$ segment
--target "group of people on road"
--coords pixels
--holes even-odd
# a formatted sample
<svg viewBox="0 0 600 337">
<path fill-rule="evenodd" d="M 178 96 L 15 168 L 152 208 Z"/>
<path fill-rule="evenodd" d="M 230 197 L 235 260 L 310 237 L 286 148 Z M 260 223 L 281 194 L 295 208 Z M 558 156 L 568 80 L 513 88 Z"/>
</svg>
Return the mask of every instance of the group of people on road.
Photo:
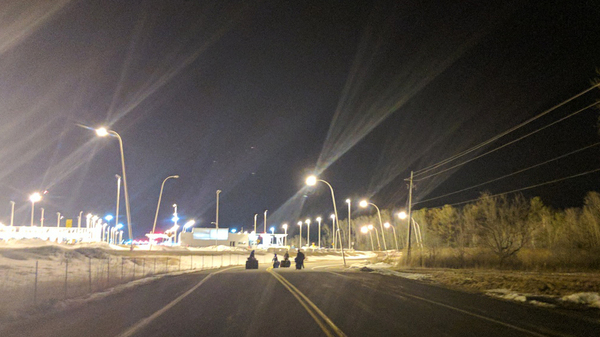
<svg viewBox="0 0 600 337">
<path fill-rule="evenodd" d="M 286 252 L 284 255 L 284 259 L 281 263 L 278 259 L 278 257 L 276 253 L 275 253 L 273 258 L 272 260 L 273 264 L 273 268 L 279 268 L 282 264 L 282 262 L 283 262 L 283 266 L 289 266 L 289 254 L 286 250 Z M 297 255 L 294 260 L 296 267 L 297 270 L 303 269 L 304 267 L 305 254 L 299 249 Z M 256 259 L 254 255 L 255 251 L 253 250 L 250 255 L 251 256 L 247 259 L 256 261 Z"/>
</svg>

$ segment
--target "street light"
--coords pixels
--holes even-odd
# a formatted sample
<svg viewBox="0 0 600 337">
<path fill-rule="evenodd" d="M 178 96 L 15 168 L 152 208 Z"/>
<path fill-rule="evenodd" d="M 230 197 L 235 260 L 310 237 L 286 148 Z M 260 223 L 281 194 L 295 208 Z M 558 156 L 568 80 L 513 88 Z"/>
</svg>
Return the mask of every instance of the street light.
<svg viewBox="0 0 600 337">
<path fill-rule="evenodd" d="M 331 220 L 332 218 L 332 236 L 333 234 L 332 241 L 332 246 L 335 251 L 336 245 L 336 240 L 337 242 L 336 233 L 335 214 L 331 214 L 330 217 Z"/>
<path fill-rule="evenodd" d="M 375 230 L 376 234 L 376 235 L 378 246 L 379 251 L 381 248 L 379 240 L 379 236 L 377 235 L 379 235 L 377 230 L 377 228 L 370 224 L 367 226 L 369 230 Z"/>
<path fill-rule="evenodd" d="M 254 217 L 254 233 L 256 233 L 257 222 L 257 218 L 258 214 L 255 214 Z"/>
<path fill-rule="evenodd" d="M 348 248 L 350 249 L 352 248 L 351 239 L 351 199 L 346 199 L 346 202 L 348 206 Z"/>
<path fill-rule="evenodd" d="M 394 239 L 397 252 L 399 249 L 397 239 L 396 230 L 395 232 L 395 227 L 393 226 L 388 222 L 384 223 L 384 225 L 386 229 L 391 227 L 393 229 Z"/>
<path fill-rule="evenodd" d="M 10 201 L 11 205 L 11 212 L 10 223 L 10 227 L 12 227 L 14 222 L 14 211 L 15 203 L 14 201 Z"/>
<path fill-rule="evenodd" d="M 322 219 L 321 217 L 317 217 L 316 219 L 318 223 L 318 248 L 321 249 L 321 223 Z"/>
<path fill-rule="evenodd" d="M 44 225 L 44 209 L 42 206 L 41 211 L 40 226 L 41 227 L 45 226 Z"/>
<path fill-rule="evenodd" d="M 57 227 L 60 227 L 60 220 L 64 217 L 62 217 L 60 212 L 55 213 L 57 214 Z"/>
<path fill-rule="evenodd" d="M 121 176 L 117 174 L 115 174 L 115 176 L 117 179 L 117 196 L 116 205 L 115 220 L 115 224 L 118 224 L 119 222 L 119 215 L 120 197 L 120 193 L 121 187 L 120 189 L 121 181 Z"/>
<path fill-rule="evenodd" d="M 34 204 L 37 202 L 41 201 L 42 197 L 40 193 L 36 192 L 29 196 L 29 200 L 30 200 L 32 204 L 31 213 L 31 222 L 30 226 L 32 227 L 34 223 Z"/>
<path fill-rule="evenodd" d="M 361 208 L 365 208 L 369 205 L 371 205 L 375 207 L 377 211 L 378 216 L 380 225 L 382 239 L 383 241 L 384 250 L 388 251 L 387 250 L 384 234 L 383 225 L 380 210 L 374 203 L 368 202 L 367 200 L 364 200 L 360 201 L 359 205 Z M 379 243 L 379 237 L 378 239 L 378 247 L 381 251 L 381 247 Z"/>
<path fill-rule="evenodd" d="M 126 210 L 127 222 L 129 239 L 131 240 L 132 244 L 132 250 L 133 248 L 133 238 L 131 225 L 130 206 L 128 194 L 127 182 L 126 177 L 126 172 L 124 155 L 123 144 L 121 136 L 116 132 L 112 130 L 108 130 L 102 127 L 95 130 L 97 135 L 101 137 L 104 137 L 108 135 L 111 135 L 117 138 L 119 142 L 121 158 L 122 169 L 124 192 L 125 196 Z"/>
<path fill-rule="evenodd" d="M 179 221 L 177 210 L 177 204 L 173 204 L 174 211 L 172 219 L 173 223 L 174 221 L 174 226 L 178 226 L 178 219 Z"/>
<path fill-rule="evenodd" d="M 316 185 L 317 182 L 322 182 L 326 184 L 329 188 L 331 192 L 333 207 L 334 209 L 335 221 L 339 226 L 339 219 L 337 211 L 336 203 L 335 198 L 334 191 L 331 185 L 327 182 L 325 180 L 319 179 L 314 175 L 310 176 L 306 178 L 306 183 L 308 186 L 312 186 Z M 340 246 L 342 253 L 344 267 L 346 267 L 346 264 L 345 255 L 342 243 L 340 239 Z M 339 232 L 339 227 L 338 230 Z"/>
<path fill-rule="evenodd" d="M 183 229 L 184 227 L 184 231 L 188 229 L 189 228 L 193 227 L 195 223 L 195 220 L 191 220 L 185 223 Z"/>
<path fill-rule="evenodd" d="M 221 190 L 216 190 L 216 218 L 215 223 L 217 231 L 219 228 L 219 196 L 221 192 Z"/>
<path fill-rule="evenodd" d="M 154 234 L 160 205 L 163 191 L 164 185 L 167 180 L 172 178 L 175 179 L 179 178 L 179 176 L 177 175 L 172 175 L 167 177 L 162 181 L 161 187 L 159 195 L 158 202 L 155 214 L 155 216 L 152 233 Z"/>
<path fill-rule="evenodd" d="M 369 234 L 372 248 L 372 251 L 374 251 L 374 247 L 371 232 L 369 230 L 368 226 L 362 226 L 361 228 L 361 232 L 364 234 Z"/>
<path fill-rule="evenodd" d="M 307 225 L 307 248 L 310 247 L 310 227 L 311 221 L 310 219 L 306 219 L 305 222 Z"/>
<path fill-rule="evenodd" d="M 283 245 L 287 246 L 287 234 L 288 224 L 286 223 L 285 222 L 282 226 L 282 227 L 284 230 L 285 236 L 284 238 L 285 244 Z"/>
<path fill-rule="evenodd" d="M 264 213 L 264 233 L 266 233 L 267 218 L 267 214 L 268 210 L 265 210 Z"/>
<path fill-rule="evenodd" d="M 299 248 L 298 249 L 302 248 L 302 244 L 301 246 L 302 240 L 302 221 L 298 221 L 298 226 L 300 226 L 299 244 Z"/>
</svg>

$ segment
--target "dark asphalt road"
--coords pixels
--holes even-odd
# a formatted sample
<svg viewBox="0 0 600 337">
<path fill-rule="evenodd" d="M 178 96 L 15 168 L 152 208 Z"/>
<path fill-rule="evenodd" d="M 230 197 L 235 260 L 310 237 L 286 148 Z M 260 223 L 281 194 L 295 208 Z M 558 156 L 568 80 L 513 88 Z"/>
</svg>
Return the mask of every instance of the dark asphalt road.
<svg viewBox="0 0 600 337">
<path fill-rule="evenodd" d="M 583 316 L 576 313 L 529 306 L 497 300 L 481 295 L 459 292 L 396 277 L 352 271 L 344 271 L 338 267 L 325 267 L 328 263 L 308 263 L 306 270 L 281 269 L 273 271 L 230 268 L 161 278 L 91 302 L 80 306 L 14 323 L 0 329 L 0 336 L 121 336 L 321 336 L 599 336 L 600 319 L 591 315 Z"/>
</svg>

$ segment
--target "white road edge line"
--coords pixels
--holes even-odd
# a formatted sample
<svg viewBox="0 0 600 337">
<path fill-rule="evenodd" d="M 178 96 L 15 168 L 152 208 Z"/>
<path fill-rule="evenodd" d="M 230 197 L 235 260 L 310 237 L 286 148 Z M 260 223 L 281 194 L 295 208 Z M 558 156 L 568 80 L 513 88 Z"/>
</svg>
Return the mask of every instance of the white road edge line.
<svg viewBox="0 0 600 337">
<path fill-rule="evenodd" d="M 331 264 L 333 265 L 318 266 L 312 267 L 311 270 L 314 270 L 323 268 L 327 268 L 335 266 L 336 267 L 340 267 L 344 265 L 342 264 Z"/>
<path fill-rule="evenodd" d="M 186 297 L 193 292 L 199 287 L 213 275 L 235 268 L 239 268 L 239 265 L 234 267 L 228 268 L 209 274 L 199 282 L 193 287 L 169 303 L 164 307 L 147 317 L 142 319 L 135 324 L 131 327 L 122 333 L 117 336 L 119 337 L 127 337 L 131 336 L 149 324 L 154 320 L 160 316 L 178 303 Z"/>
<path fill-rule="evenodd" d="M 407 300 L 402 296 L 404 296 L 416 299 L 440 306 L 472 316 L 485 320 L 519 331 L 536 336 L 540 337 L 544 337 L 547 335 L 542 334 L 523 328 L 488 317 L 481 315 L 462 309 L 446 304 L 431 300 L 420 297 L 421 296 L 412 295 L 404 293 L 403 295 L 395 294 L 387 294 L 404 300 Z M 349 276 L 339 274 L 335 272 L 328 272 L 336 275 L 356 280 L 356 279 Z M 552 331 L 552 333 L 559 336 L 563 336 L 567 337 L 569 335 L 564 335 L 560 333 Z M 378 290 L 370 287 L 368 287 L 376 291 Z"/>
</svg>

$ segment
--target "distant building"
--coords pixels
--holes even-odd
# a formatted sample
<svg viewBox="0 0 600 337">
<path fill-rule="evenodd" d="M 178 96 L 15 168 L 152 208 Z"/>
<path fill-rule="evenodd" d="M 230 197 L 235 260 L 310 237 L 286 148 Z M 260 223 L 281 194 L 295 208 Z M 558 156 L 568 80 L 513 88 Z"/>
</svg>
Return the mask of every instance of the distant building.
<svg viewBox="0 0 600 337">
<path fill-rule="evenodd" d="M 231 233 L 228 228 L 221 228 L 217 229 L 213 228 L 193 228 L 191 232 L 184 232 L 180 234 L 180 246 L 199 247 L 205 247 L 217 245 L 221 245 L 233 247 L 242 247 L 247 248 L 249 245 L 249 234 L 239 233 Z"/>
</svg>

